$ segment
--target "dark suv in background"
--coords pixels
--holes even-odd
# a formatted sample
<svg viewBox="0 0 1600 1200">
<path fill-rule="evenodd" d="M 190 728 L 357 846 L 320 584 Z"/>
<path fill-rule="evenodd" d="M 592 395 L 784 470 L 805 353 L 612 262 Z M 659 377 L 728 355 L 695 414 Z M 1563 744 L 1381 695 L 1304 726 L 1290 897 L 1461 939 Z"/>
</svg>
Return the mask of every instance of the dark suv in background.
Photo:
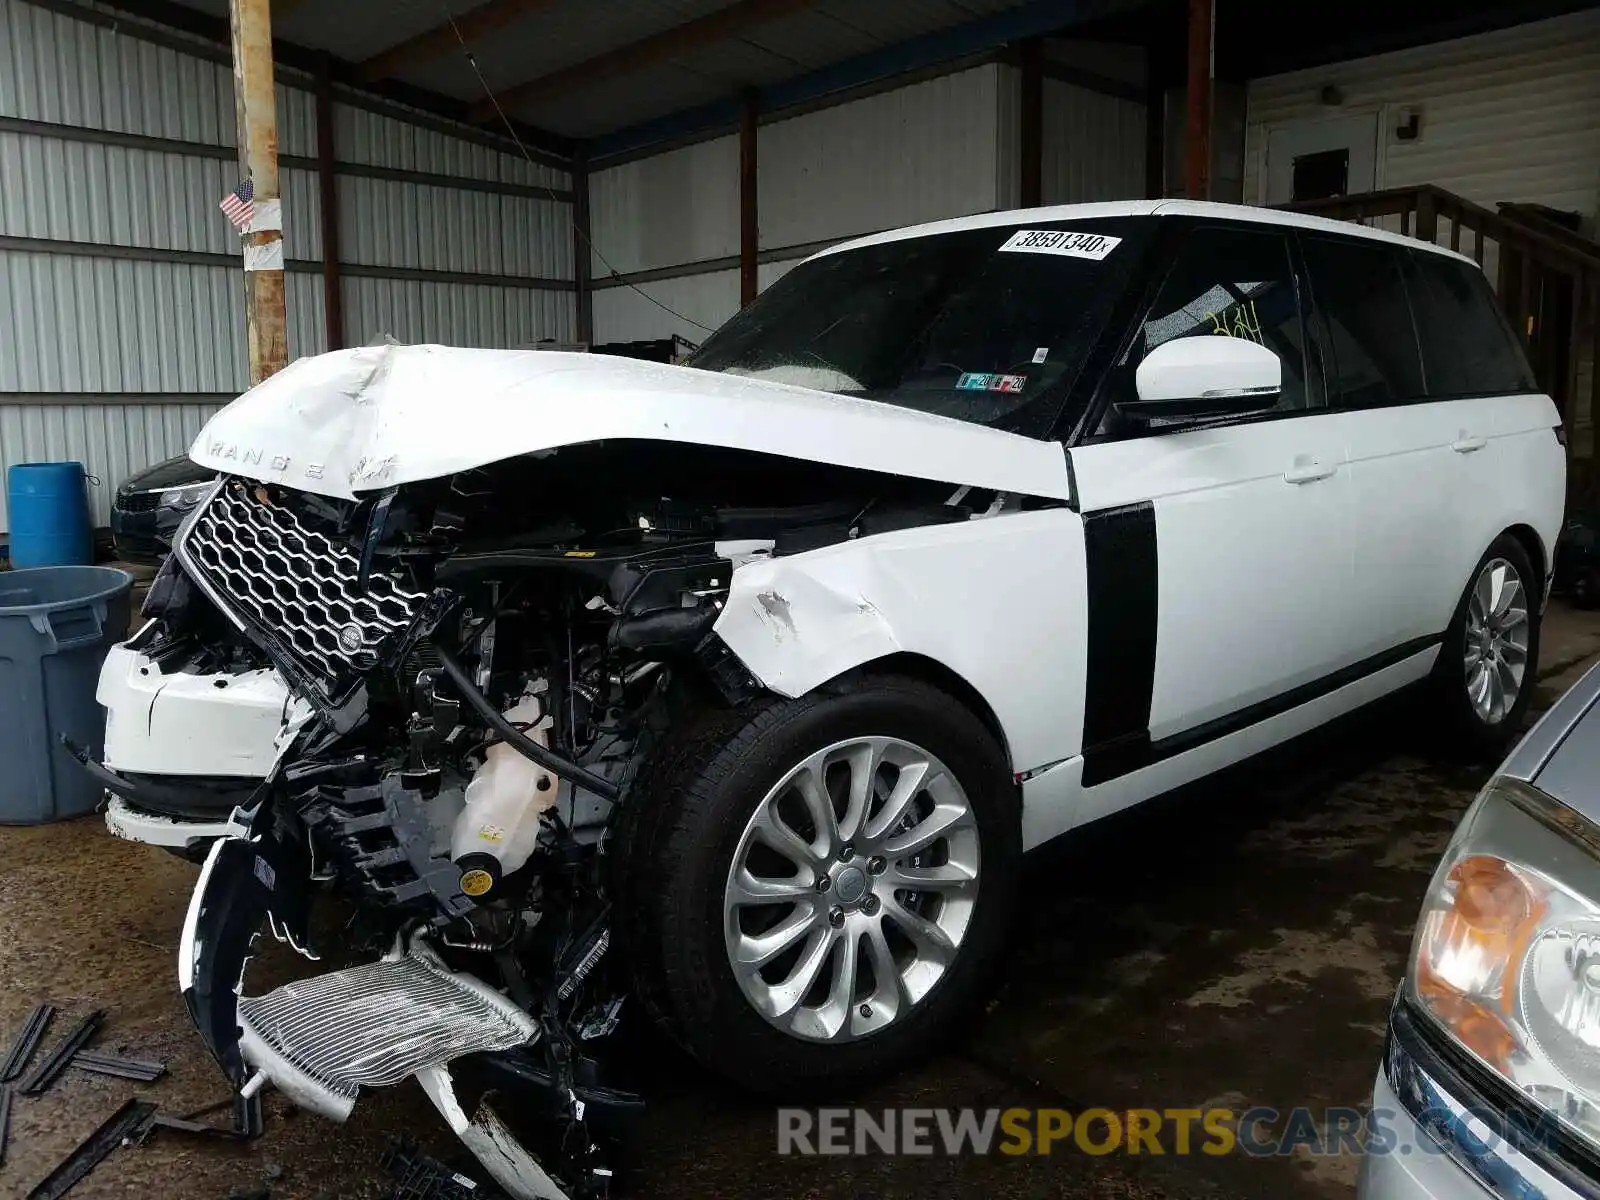
<svg viewBox="0 0 1600 1200">
<path fill-rule="evenodd" d="M 196 464 L 184 455 L 154 465 L 127 478 L 117 489 L 111 511 L 111 530 L 117 559 L 130 562 L 154 562 L 168 554 L 172 537 L 183 519 L 205 493 L 206 485 L 215 479 L 215 472 Z"/>
</svg>

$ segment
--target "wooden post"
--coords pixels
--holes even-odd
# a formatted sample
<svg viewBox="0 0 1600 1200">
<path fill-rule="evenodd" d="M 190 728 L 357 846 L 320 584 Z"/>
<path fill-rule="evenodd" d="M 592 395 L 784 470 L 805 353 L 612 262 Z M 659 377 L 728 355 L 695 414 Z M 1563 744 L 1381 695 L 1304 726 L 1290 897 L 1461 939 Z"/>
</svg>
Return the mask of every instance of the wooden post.
<svg viewBox="0 0 1600 1200">
<path fill-rule="evenodd" d="M 1040 206 L 1043 202 L 1042 158 L 1043 150 L 1043 40 L 1034 36 L 1023 41 L 1021 48 L 1021 89 L 1019 123 L 1020 145 L 1020 206 L 1027 208 Z"/>
<path fill-rule="evenodd" d="M 1418 195 L 1415 228 L 1415 236 L 1420 240 L 1431 244 L 1436 242 L 1438 213 L 1436 200 L 1433 192 L 1423 191 Z"/>
<path fill-rule="evenodd" d="M 340 262 L 339 210 L 334 137 L 333 106 L 329 65 L 325 56 L 318 72 L 315 92 L 320 216 L 323 274 L 325 343 L 328 350 L 340 349 L 345 345 Z"/>
<path fill-rule="evenodd" d="M 1187 107 L 1185 130 L 1186 164 L 1185 182 L 1188 199 L 1207 199 L 1209 190 L 1212 47 L 1212 0 L 1189 0 Z"/>
<path fill-rule="evenodd" d="M 586 345 L 593 343 L 593 299 L 591 283 L 591 228 L 589 179 L 586 150 L 580 146 L 574 150 L 570 168 L 572 201 L 576 332 L 577 340 Z"/>
<path fill-rule="evenodd" d="M 230 0 L 238 150 L 241 174 L 252 183 L 254 204 L 258 214 L 255 228 L 244 235 L 247 339 L 252 386 L 281 369 L 287 362 L 286 322 L 281 217 L 276 228 L 267 228 L 280 198 L 272 42 L 269 0 Z"/>
<path fill-rule="evenodd" d="M 757 146 L 758 134 L 758 98 L 753 88 L 744 92 L 740 131 L 739 184 L 740 214 L 740 276 L 741 306 L 746 306 L 754 301 L 759 291 L 758 162 Z"/>
</svg>

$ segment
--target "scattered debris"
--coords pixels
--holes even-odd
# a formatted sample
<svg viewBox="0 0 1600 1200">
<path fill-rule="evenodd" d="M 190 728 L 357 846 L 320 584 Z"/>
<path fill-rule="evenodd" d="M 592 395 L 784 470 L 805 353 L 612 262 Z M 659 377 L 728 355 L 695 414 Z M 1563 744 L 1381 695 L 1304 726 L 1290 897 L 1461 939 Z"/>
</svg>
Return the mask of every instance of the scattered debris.
<svg viewBox="0 0 1600 1200">
<path fill-rule="evenodd" d="M 450 1168 L 437 1160 L 421 1154 L 415 1142 L 406 1138 L 393 1139 L 382 1161 L 385 1172 L 397 1180 L 388 1200 L 498 1200 L 500 1192 Z"/>
<path fill-rule="evenodd" d="M 43 1094 L 65 1070 L 75 1056 L 91 1039 L 107 1015 L 103 1009 L 89 1013 L 71 1032 L 60 1040 L 34 1071 L 19 1087 L 20 1094 L 27 1096 L 37 1096 Z"/>
<path fill-rule="evenodd" d="M 161 1130 L 233 1142 L 249 1142 L 262 1135 L 264 1122 L 259 1095 L 247 1097 L 236 1095 L 232 1101 L 210 1106 L 197 1113 L 186 1116 L 170 1116 L 154 1111 L 145 1125 L 135 1133 L 136 1140 L 142 1143 L 155 1133 Z M 220 1110 L 231 1105 L 233 1109 L 233 1122 L 227 1126 L 212 1125 L 196 1120 L 196 1116 Z"/>
<path fill-rule="evenodd" d="M 0 1166 L 4 1166 L 9 1135 L 10 1116 L 12 1097 L 11 1089 L 7 1086 L 0 1084 Z"/>
<path fill-rule="evenodd" d="M 26 1200 L 57 1200 L 88 1175 L 115 1149 L 131 1139 L 137 1139 L 155 1114 L 156 1105 L 149 1101 L 130 1099 L 109 1117 L 39 1184 L 27 1194 Z"/>
<path fill-rule="evenodd" d="M 6 1083 L 16 1078 L 25 1070 L 28 1062 L 38 1045 L 55 1013 L 54 1007 L 49 1004 L 41 1004 L 35 1008 L 23 1026 L 0 1068 L 0 1083 Z"/>
<path fill-rule="evenodd" d="M 119 1057 L 87 1050 L 80 1050 L 72 1058 L 71 1065 L 81 1070 L 143 1082 L 154 1082 L 166 1074 L 166 1065 L 158 1062 Z"/>
</svg>

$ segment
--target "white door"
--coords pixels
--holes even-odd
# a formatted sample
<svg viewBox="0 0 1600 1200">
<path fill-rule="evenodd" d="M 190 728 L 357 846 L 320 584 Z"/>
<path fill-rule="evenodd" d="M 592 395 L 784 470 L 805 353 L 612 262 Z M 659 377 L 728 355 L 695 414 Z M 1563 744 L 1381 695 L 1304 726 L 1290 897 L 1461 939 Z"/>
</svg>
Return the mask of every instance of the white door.
<svg viewBox="0 0 1600 1200">
<path fill-rule="evenodd" d="M 1374 191 L 1378 137 L 1378 114 L 1364 113 L 1289 122 L 1271 127 L 1267 139 L 1267 156 L 1262 204 L 1273 205 Z"/>
<path fill-rule="evenodd" d="M 1394 659 L 1428 648 L 1445 632 L 1472 570 L 1494 537 L 1511 521 L 1504 510 L 1501 447 L 1508 413 L 1543 411 L 1509 400 L 1534 388 L 1480 270 L 1460 259 L 1375 241 L 1302 234 L 1301 243 L 1313 296 L 1315 327 L 1326 342 L 1328 404 L 1345 411 L 1355 535 L 1355 574 L 1348 607 L 1356 623 L 1353 662 Z"/>
<path fill-rule="evenodd" d="M 1112 372 L 1113 389 L 1130 388 L 1133 368 L 1152 348 L 1176 336 L 1247 336 L 1280 354 L 1284 389 L 1277 411 L 1228 423 L 1153 429 L 1110 413 L 1095 438 L 1071 449 L 1071 458 L 1085 530 L 1089 638 L 1084 725 L 1085 819 L 1098 815 L 1092 789 L 1283 712 L 1340 666 L 1351 636 L 1342 614 L 1352 566 L 1342 416 L 1320 412 L 1318 389 L 1307 387 L 1302 315 L 1286 234 L 1257 227 L 1202 226 L 1190 232 L 1123 362 Z"/>
</svg>

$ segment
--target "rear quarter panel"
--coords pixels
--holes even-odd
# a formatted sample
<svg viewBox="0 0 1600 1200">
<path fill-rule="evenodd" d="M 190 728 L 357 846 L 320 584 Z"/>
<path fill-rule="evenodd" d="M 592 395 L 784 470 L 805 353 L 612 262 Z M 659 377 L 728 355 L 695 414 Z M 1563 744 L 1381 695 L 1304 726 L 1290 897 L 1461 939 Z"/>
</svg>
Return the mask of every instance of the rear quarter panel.
<svg viewBox="0 0 1600 1200">
<path fill-rule="evenodd" d="M 1538 533 L 1543 561 L 1537 564 L 1544 580 L 1548 580 L 1557 537 L 1562 527 L 1566 496 L 1566 450 L 1553 431 L 1563 423 L 1551 397 L 1540 394 L 1478 402 L 1485 405 L 1483 429 L 1494 450 L 1500 486 L 1497 512 L 1479 514 L 1483 549 L 1500 531 L 1515 525 L 1526 525 Z"/>
</svg>

